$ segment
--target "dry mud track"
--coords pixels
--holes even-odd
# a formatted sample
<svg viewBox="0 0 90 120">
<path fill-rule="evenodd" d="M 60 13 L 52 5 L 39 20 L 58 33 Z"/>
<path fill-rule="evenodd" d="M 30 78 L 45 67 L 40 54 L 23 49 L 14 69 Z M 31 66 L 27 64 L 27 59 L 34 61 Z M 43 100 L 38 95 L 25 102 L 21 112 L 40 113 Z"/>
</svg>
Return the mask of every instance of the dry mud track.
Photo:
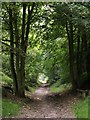
<svg viewBox="0 0 90 120">
<path fill-rule="evenodd" d="M 67 93 L 59 94 L 55 94 L 51 93 L 48 87 L 43 86 L 43 87 L 38 88 L 35 92 L 35 93 L 29 96 L 30 100 L 29 98 L 24 106 L 23 104 L 22 110 L 21 108 L 20 115 L 19 114 L 18 118 L 76 118 L 72 110 L 72 107 L 75 102 L 78 99 L 75 96 L 68 92 Z"/>
</svg>

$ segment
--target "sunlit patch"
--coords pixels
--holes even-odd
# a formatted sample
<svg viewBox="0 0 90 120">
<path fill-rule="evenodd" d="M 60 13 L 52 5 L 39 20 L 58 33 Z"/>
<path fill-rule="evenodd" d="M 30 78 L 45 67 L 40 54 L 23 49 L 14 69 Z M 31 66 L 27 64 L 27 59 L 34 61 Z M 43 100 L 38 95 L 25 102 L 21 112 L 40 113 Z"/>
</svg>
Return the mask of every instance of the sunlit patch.
<svg viewBox="0 0 90 120">
<path fill-rule="evenodd" d="M 38 100 L 42 100 L 40 98 L 36 98 Z"/>
<path fill-rule="evenodd" d="M 38 80 L 39 82 L 43 83 L 47 83 L 48 79 L 47 75 L 46 77 L 45 74 L 41 73 L 39 73 Z"/>
</svg>

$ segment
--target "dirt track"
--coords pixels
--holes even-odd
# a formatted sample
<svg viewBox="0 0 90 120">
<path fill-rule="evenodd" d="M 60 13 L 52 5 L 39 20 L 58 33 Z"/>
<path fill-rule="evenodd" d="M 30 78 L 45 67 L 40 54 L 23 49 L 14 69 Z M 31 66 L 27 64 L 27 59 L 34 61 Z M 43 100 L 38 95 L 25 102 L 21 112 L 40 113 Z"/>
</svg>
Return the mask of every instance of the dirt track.
<svg viewBox="0 0 90 120">
<path fill-rule="evenodd" d="M 31 98 L 27 100 L 27 104 L 23 105 L 23 107 L 20 112 L 20 115 L 17 117 L 22 118 L 75 118 L 75 116 L 72 110 L 72 104 L 77 100 L 76 97 L 69 93 L 59 94 L 56 95 L 51 93 L 48 87 L 41 87 L 37 89 L 34 94 L 33 94 L 29 96 Z"/>
</svg>

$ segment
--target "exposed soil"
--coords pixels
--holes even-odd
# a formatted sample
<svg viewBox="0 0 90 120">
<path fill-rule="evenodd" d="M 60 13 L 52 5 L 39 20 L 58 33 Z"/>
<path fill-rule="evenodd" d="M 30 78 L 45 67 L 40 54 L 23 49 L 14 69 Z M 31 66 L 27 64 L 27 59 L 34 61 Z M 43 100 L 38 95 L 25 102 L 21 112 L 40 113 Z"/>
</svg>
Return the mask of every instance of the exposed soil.
<svg viewBox="0 0 90 120">
<path fill-rule="evenodd" d="M 72 110 L 72 107 L 75 102 L 76 100 L 77 102 L 77 97 L 74 96 L 76 95 L 71 94 L 73 93 L 68 92 L 60 94 L 55 94 L 50 92 L 49 87 L 43 86 L 39 88 L 35 91 L 35 93 L 31 95 L 32 94 L 28 93 L 28 97 L 29 97 L 23 106 L 20 112 L 20 115 L 16 117 L 21 118 L 76 118 Z"/>
</svg>

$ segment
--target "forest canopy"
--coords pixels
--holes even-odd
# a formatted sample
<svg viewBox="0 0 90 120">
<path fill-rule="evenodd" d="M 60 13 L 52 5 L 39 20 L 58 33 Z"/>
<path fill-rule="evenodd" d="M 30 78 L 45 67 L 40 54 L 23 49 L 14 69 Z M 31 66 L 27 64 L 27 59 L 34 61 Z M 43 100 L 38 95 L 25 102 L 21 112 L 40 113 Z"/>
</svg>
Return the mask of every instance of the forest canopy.
<svg viewBox="0 0 90 120">
<path fill-rule="evenodd" d="M 42 79 L 48 79 L 47 82 L 51 85 L 56 82 L 59 81 L 63 84 L 64 83 L 71 83 L 72 87 L 73 90 L 80 89 L 90 89 L 90 85 L 89 87 L 90 81 L 90 49 L 90 2 L 82 2 L 84 3 L 77 2 L 73 3 L 75 2 L 68 3 L 62 2 L 11 2 L 7 3 L 3 2 L 2 5 L 2 55 L 1 53 L 2 59 L 2 73 L 0 71 L 0 74 L 5 74 L 7 76 L 11 78 L 11 84 L 13 87 L 15 94 L 19 96 L 20 97 L 24 97 L 25 95 L 25 89 L 31 86 L 35 86 L 40 83 L 38 83 L 38 79 L 40 74 L 43 75 Z"/>
</svg>

